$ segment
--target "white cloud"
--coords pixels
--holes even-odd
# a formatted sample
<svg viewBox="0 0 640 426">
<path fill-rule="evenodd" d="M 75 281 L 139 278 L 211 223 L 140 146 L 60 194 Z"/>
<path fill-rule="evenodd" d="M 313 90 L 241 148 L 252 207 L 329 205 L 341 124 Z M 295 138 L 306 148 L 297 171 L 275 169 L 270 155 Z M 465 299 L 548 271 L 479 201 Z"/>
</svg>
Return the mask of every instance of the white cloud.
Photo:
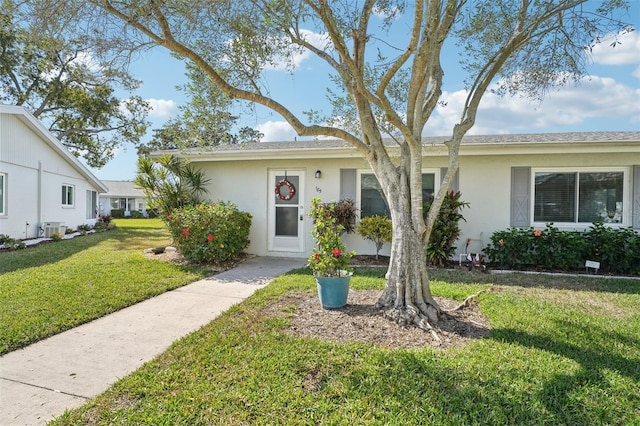
<svg viewBox="0 0 640 426">
<path fill-rule="evenodd" d="M 290 124 L 285 121 L 267 121 L 266 123 L 260 124 L 257 126 L 256 130 L 260 131 L 265 136 L 260 140 L 264 142 L 277 141 L 292 141 L 296 138 L 297 134 Z"/>
<path fill-rule="evenodd" d="M 591 77 L 584 79 L 579 86 L 565 87 L 548 94 L 542 102 L 533 101 L 526 98 L 510 97 L 500 97 L 492 93 L 487 93 L 480 104 L 476 124 L 469 134 L 487 134 L 516 133 L 526 131 L 556 131 L 551 128 L 565 129 L 560 131 L 577 131 L 591 119 L 616 119 L 640 125 L 640 89 L 629 87 L 610 78 Z M 454 125 L 458 121 L 467 93 L 464 89 L 456 92 L 442 94 L 442 98 L 447 104 L 446 108 L 440 105 L 428 124 L 426 134 L 431 135 L 450 135 Z"/>
<path fill-rule="evenodd" d="M 145 100 L 151 105 L 152 109 L 149 115 L 150 117 L 163 118 L 169 118 L 177 113 L 177 104 L 172 100 L 159 99 L 155 99 L 151 98 Z"/>
<path fill-rule="evenodd" d="M 640 34 L 635 31 L 616 36 L 610 35 L 603 38 L 601 43 L 597 44 L 592 51 L 592 58 L 594 62 L 598 64 L 609 65 L 640 64 Z M 621 43 L 612 46 L 616 39 Z"/>
<path fill-rule="evenodd" d="M 303 61 L 308 60 L 311 56 L 310 50 L 302 49 L 295 45 L 291 45 L 291 49 L 289 53 L 289 57 L 276 58 L 274 63 L 270 64 L 265 67 L 265 70 L 290 71 L 299 68 Z M 323 50 L 327 48 L 330 44 L 329 36 L 325 33 L 315 33 L 309 30 L 302 29 L 300 32 L 302 38 L 318 49 Z"/>
</svg>

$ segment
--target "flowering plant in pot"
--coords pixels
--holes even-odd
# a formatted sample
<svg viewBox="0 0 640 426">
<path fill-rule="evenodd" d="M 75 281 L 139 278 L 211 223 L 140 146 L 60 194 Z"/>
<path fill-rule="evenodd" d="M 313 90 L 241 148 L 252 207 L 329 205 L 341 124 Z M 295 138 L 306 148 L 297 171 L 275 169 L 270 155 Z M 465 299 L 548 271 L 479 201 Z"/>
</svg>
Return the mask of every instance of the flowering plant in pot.
<svg viewBox="0 0 640 426">
<path fill-rule="evenodd" d="M 314 197 L 311 202 L 311 209 L 310 214 L 314 222 L 312 233 L 316 241 L 316 246 L 308 260 L 308 265 L 316 277 L 337 277 L 350 275 L 353 269 L 348 266 L 351 259 L 355 254 L 355 251 L 347 251 L 344 244 L 341 236 L 344 230 L 343 226 L 337 223 L 336 219 L 331 213 L 331 209 L 335 208 L 334 203 L 323 204 L 319 198 Z"/>
<path fill-rule="evenodd" d="M 313 234 L 317 244 L 308 260 L 308 265 L 313 272 L 316 280 L 319 299 L 323 309 L 336 309 L 345 306 L 347 302 L 350 279 L 353 269 L 349 267 L 350 259 L 355 255 L 355 251 L 347 251 L 341 237 L 343 226 L 337 223 L 335 216 L 331 214 L 335 207 L 335 203 L 322 204 L 320 199 L 313 197 L 310 215 L 314 221 Z"/>
</svg>

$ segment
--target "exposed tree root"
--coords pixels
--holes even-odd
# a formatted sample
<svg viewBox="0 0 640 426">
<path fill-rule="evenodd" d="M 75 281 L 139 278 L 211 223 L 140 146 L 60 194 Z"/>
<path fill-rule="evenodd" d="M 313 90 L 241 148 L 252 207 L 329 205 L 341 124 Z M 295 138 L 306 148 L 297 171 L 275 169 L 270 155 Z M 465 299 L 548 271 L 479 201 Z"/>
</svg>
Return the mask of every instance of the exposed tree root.
<svg viewBox="0 0 640 426">
<path fill-rule="evenodd" d="M 413 325 L 423 330 L 430 332 L 438 347 L 442 342 L 442 340 L 426 316 L 420 313 L 413 307 L 409 307 L 405 309 L 395 308 L 388 309 L 383 312 L 384 317 L 405 327 Z"/>
<path fill-rule="evenodd" d="M 474 294 L 469 296 L 459 305 L 453 308 L 448 310 L 444 310 L 443 312 L 449 312 L 458 311 L 464 308 L 468 307 L 471 302 L 482 294 L 488 291 L 492 291 L 494 287 L 489 287 L 491 288 L 481 290 Z"/>
</svg>

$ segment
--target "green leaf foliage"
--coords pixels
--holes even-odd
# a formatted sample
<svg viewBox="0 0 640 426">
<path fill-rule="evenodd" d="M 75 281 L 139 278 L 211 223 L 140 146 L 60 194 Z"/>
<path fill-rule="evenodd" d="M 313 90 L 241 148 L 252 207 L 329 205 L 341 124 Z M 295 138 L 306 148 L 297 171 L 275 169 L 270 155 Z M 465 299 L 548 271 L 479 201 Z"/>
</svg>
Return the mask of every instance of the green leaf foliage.
<svg viewBox="0 0 640 426">
<path fill-rule="evenodd" d="M 620 228 L 608 227 L 601 223 L 595 223 L 584 231 L 561 231 L 550 222 L 544 229 L 524 228 L 510 228 L 506 230 L 494 232 L 491 237 L 491 242 L 485 250 L 492 263 L 502 268 L 520 269 L 537 268 L 566 271 L 584 270 L 586 260 L 596 261 L 600 263 L 600 272 L 636 275 L 640 273 L 640 235 L 631 228 Z"/>
<path fill-rule="evenodd" d="M 314 247 L 311 255 L 308 259 L 308 265 L 316 276 L 339 276 L 346 272 L 353 271 L 349 266 L 350 259 L 355 255 L 355 251 L 347 251 L 341 236 L 344 230 L 344 226 L 338 221 L 338 217 L 343 217 L 336 214 L 338 205 L 343 207 L 344 203 L 322 203 L 320 198 L 314 197 L 311 201 L 311 205 L 310 216 L 312 217 L 314 226 L 312 232 L 312 234 L 316 241 L 316 247 Z"/>
<path fill-rule="evenodd" d="M 173 238 L 174 243 L 185 258 L 195 263 L 212 264 L 219 264 L 236 259 L 240 254 L 250 244 L 249 235 L 252 220 L 252 216 L 248 213 L 239 211 L 234 203 L 219 202 L 214 204 L 204 203 L 174 209 L 166 218 L 167 225 Z"/>
<path fill-rule="evenodd" d="M 461 231 L 459 225 L 459 220 L 465 220 L 461 212 L 462 208 L 469 206 L 468 202 L 461 201 L 461 192 L 449 191 L 445 197 L 438 216 L 434 224 L 433 228 L 427 248 L 427 257 L 429 265 L 440 267 L 445 266 L 450 259 L 455 253 L 455 243 L 459 236 Z M 424 203 L 424 217 L 426 217 L 433 201 L 433 196 L 428 201 Z"/>
<path fill-rule="evenodd" d="M 146 133 L 148 125 L 146 117 L 151 108 L 149 104 L 136 95 L 123 100 L 116 91 L 132 92 L 141 84 L 114 61 L 102 61 L 96 55 L 97 47 L 82 36 L 73 34 L 73 25 L 60 16 L 65 14 L 58 9 L 55 16 L 42 17 L 30 12 L 24 7 L 17 7 L 15 2 L 3 0 L 0 10 L 0 102 L 24 107 L 37 118 L 77 157 L 83 157 L 91 167 L 101 167 L 114 157 L 116 150 L 126 144 L 137 145 Z"/>
<path fill-rule="evenodd" d="M 379 253 L 385 242 L 392 242 L 392 221 L 385 216 L 374 215 L 367 217 L 361 219 L 356 228 L 358 234 L 368 240 L 373 241 L 376 247 L 376 258 L 378 258 Z"/>
</svg>

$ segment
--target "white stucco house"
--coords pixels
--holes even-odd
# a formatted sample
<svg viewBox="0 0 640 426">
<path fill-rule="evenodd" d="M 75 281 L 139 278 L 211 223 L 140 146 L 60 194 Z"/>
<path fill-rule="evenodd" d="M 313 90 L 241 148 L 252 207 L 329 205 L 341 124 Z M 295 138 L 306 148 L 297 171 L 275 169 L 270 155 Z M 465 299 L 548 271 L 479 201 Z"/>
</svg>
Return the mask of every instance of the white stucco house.
<svg viewBox="0 0 640 426">
<path fill-rule="evenodd" d="M 41 124 L 32 114 L 20 106 L 0 105 L 0 233 L 18 239 L 27 239 L 43 236 L 48 237 L 54 232 L 64 233 L 66 227 L 74 229 L 83 224 L 93 225 L 96 220 L 98 208 L 98 194 L 107 191 L 106 187 Z"/>
<path fill-rule="evenodd" d="M 131 181 L 102 180 L 103 184 L 109 189 L 106 193 L 100 194 L 99 199 L 99 215 L 110 215 L 114 209 L 122 210 L 125 217 L 131 216 L 132 212 L 136 211 L 145 217 L 147 216 L 146 201 L 146 197 L 143 191 Z"/>
<path fill-rule="evenodd" d="M 462 233 L 459 240 L 458 253 L 463 253 L 466 239 L 470 239 L 469 252 L 479 252 L 487 245 L 493 232 L 513 226 L 544 228 L 549 221 L 561 229 L 586 229 L 593 221 L 603 221 L 611 226 L 632 227 L 640 231 L 640 132 L 606 132 L 600 133 L 529 134 L 522 135 L 466 136 L 460 149 L 460 168 L 453 188 L 462 191 L 461 199 L 471 204 L 462 211 L 466 221 L 461 222 Z M 311 234 L 312 222 L 308 214 L 311 197 L 319 197 L 326 201 L 348 198 L 355 200 L 360 215 L 385 213 L 385 203 L 376 186 L 377 182 L 366 162 L 353 148 L 344 141 L 269 142 L 241 145 L 222 145 L 206 151 L 171 152 L 175 155 L 187 157 L 197 167 L 202 169 L 210 180 L 208 188 L 211 200 L 233 201 L 240 209 L 253 215 L 249 252 L 263 256 L 309 256 L 314 244 Z M 425 195 L 437 190 L 447 166 L 447 149 L 443 144 L 445 138 L 424 138 L 423 186 Z M 355 234 L 345 235 L 346 246 L 362 254 L 376 254 L 374 245 Z M 295 194 L 288 201 L 274 195 L 277 182 L 286 177 L 295 186 Z"/>
</svg>

